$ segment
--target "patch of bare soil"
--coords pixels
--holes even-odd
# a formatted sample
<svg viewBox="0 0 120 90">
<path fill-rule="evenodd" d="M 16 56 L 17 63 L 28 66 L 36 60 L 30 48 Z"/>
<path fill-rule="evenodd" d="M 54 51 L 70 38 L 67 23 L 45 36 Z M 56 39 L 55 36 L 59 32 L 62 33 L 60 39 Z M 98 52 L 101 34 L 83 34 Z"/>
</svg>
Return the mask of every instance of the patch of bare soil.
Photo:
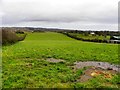
<svg viewBox="0 0 120 90">
<path fill-rule="evenodd" d="M 118 73 L 116 72 L 118 71 L 112 70 L 106 70 L 96 67 L 92 67 L 88 68 L 88 69 L 84 71 L 84 74 L 80 76 L 80 78 L 76 81 L 79 82 L 85 82 L 94 77 L 96 77 L 100 75 L 104 77 L 102 78 L 112 78 L 113 75 Z"/>
<path fill-rule="evenodd" d="M 60 59 L 48 58 L 49 59 L 45 59 L 49 62 L 54 63 L 65 62 L 64 60 Z"/>
<path fill-rule="evenodd" d="M 105 78 L 112 78 L 114 74 L 120 73 L 120 65 L 117 65 L 111 64 L 107 62 L 101 62 L 91 61 L 88 61 L 84 62 L 76 62 L 75 61 L 74 66 L 70 66 L 74 69 L 73 70 L 81 69 L 85 67 L 89 67 L 84 71 L 84 74 L 80 76 L 80 78 L 76 81 L 79 82 L 85 82 L 94 77 L 96 77 L 100 75 L 102 75 L 104 79 Z"/>
</svg>

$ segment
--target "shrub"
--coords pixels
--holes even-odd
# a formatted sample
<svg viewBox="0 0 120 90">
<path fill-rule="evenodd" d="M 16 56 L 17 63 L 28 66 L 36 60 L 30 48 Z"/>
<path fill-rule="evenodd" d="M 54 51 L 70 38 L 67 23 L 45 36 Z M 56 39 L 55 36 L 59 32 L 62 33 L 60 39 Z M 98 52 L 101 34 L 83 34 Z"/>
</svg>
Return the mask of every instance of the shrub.
<svg viewBox="0 0 120 90">
<path fill-rule="evenodd" d="M 2 30 L 0 28 L 0 46 L 2 43 Z"/>
<path fill-rule="evenodd" d="M 18 38 L 14 32 L 10 30 L 2 30 L 2 44 L 13 43 L 17 42 Z"/>
<path fill-rule="evenodd" d="M 24 36 L 20 36 L 20 37 L 16 35 L 15 31 L 8 29 L 3 29 L 2 32 L 2 42 L 3 46 L 5 44 L 10 44 L 14 43 L 18 41 L 24 40 L 26 36 L 26 33 Z"/>
<path fill-rule="evenodd" d="M 19 37 L 18 40 L 19 41 L 20 41 L 24 40 L 27 34 L 23 34 L 25 35 Z"/>
<path fill-rule="evenodd" d="M 19 30 L 17 30 L 16 33 L 19 34 L 24 34 L 24 32 Z"/>
</svg>

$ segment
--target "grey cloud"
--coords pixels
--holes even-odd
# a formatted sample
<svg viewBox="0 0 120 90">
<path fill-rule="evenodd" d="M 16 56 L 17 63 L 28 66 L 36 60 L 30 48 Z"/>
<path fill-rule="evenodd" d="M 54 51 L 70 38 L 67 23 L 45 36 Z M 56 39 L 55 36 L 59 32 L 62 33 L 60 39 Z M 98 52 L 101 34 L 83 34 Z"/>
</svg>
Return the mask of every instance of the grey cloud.
<svg viewBox="0 0 120 90">
<path fill-rule="evenodd" d="M 23 25 L 20 23 L 26 23 L 26 25 L 30 24 L 30 22 L 35 24 L 37 21 L 37 25 L 43 25 L 43 27 L 45 23 L 52 25 L 53 26 L 57 25 L 54 23 L 57 23 L 63 27 L 67 27 L 69 28 L 71 24 L 70 23 L 77 25 L 78 23 L 86 25 L 91 24 L 97 24 L 95 25 L 102 24 L 117 24 L 117 19 L 118 21 L 117 14 L 117 4 L 118 0 L 102 0 L 98 1 L 94 0 L 32 0 L 28 1 L 22 0 L 3 0 L 3 8 L 4 14 L 2 19 L 4 20 L 2 21 L 5 26 L 5 24 L 12 25 L 20 24 Z M 65 23 L 67 24 L 64 24 Z M 66 26 L 63 26 L 64 25 Z"/>
</svg>

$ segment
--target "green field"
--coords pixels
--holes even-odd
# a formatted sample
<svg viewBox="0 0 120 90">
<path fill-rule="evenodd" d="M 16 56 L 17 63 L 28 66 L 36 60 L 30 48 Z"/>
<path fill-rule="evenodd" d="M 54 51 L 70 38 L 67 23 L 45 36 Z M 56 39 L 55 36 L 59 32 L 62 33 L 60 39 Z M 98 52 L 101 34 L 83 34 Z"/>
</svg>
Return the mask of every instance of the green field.
<svg viewBox="0 0 120 90">
<path fill-rule="evenodd" d="M 83 73 L 84 69 L 81 69 L 74 72 L 73 71 L 72 69 L 67 66 L 72 65 L 76 61 L 101 61 L 108 62 L 116 64 L 118 64 L 119 59 L 118 58 L 118 45 L 116 44 L 96 43 L 79 41 L 68 37 L 64 35 L 59 33 L 50 32 L 46 32 L 44 33 L 28 33 L 25 40 L 12 45 L 2 47 L 2 62 L 3 67 L 2 69 L 3 73 L 2 78 L 3 76 L 3 88 L 26 88 L 45 87 L 56 88 L 54 87 L 60 88 L 58 87 L 68 88 L 72 87 L 73 88 L 79 88 L 77 87 L 85 88 L 85 87 L 89 88 L 106 87 L 110 87 L 117 88 L 117 82 L 119 81 L 118 76 L 119 75 L 115 75 L 114 78 L 110 79 L 100 79 L 100 77 L 93 78 L 93 79 L 85 83 L 75 82 L 80 76 Z M 45 60 L 48 58 L 64 59 L 63 60 L 67 61 L 63 63 L 51 63 Z M 111 84 L 106 84 L 106 83 L 110 83 Z"/>
</svg>

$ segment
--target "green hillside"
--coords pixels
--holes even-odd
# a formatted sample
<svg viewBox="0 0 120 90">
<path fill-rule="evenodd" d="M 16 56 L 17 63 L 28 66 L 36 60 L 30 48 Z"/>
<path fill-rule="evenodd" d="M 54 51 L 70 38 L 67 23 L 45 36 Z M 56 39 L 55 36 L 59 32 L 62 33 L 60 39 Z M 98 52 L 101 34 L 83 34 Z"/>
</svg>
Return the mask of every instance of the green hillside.
<svg viewBox="0 0 120 90">
<path fill-rule="evenodd" d="M 3 71 L 3 88 L 8 88 L 13 87 L 17 88 L 24 87 L 30 88 L 35 87 L 62 87 L 66 88 L 71 87 L 95 87 L 107 87 L 105 83 L 106 83 L 106 80 L 96 83 L 98 79 L 98 78 L 92 81 L 87 82 L 85 83 L 75 82 L 79 77 L 85 69 L 78 70 L 74 72 L 73 72 L 71 68 L 68 67 L 68 65 L 72 65 L 76 61 L 102 61 L 117 64 L 119 60 L 118 57 L 118 45 L 116 44 L 96 43 L 79 41 L 75 40 L 64 35 L 59 33 L 50 32 L 46 32 L 44 33 L 28 33 L 25 40 L 9 46 L 4 46 L 2 47 Z M 48 58 L 62 59 L 66 61 L 67 62 L 57 63 L 51 63 L 45 60 Z M 116 83 L 117 83 L 116 78 L 118 78 L 117 75 L 113 79 L 108 81 L 113 84 L 108 85 L 108 87 L 117 87 Z"/>
</svg>

